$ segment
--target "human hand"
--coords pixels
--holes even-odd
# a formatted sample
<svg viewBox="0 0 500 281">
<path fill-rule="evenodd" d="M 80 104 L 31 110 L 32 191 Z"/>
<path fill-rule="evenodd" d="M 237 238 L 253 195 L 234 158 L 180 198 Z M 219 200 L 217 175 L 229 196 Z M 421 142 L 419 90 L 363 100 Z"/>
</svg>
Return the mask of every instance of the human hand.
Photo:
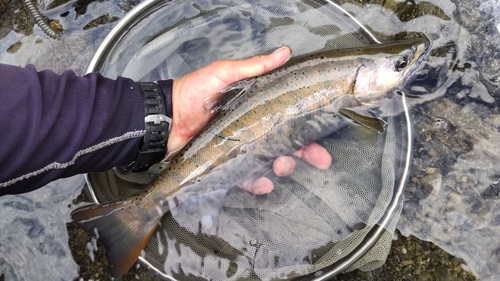
<svg viewBox="0 0 500 281">
<path fill-rule="evenodd" d="M 220 93 L 222 89 L 235 82 L 263 74 L 276 68 L 287 62 L 291 55 L 291 50 L 287 47 L 283 47 L 268 55 L 257 56 L 241 60 L 223 60 L 214 62 L 198 70 L 188 74 L 174 81 L 172 98 L 173 108 L 173 121 L 167 144 L 167 154 L 174 152 L 181 148 L 204 127 L 211 117 L 211 112 L 206 109 L 205 100 L 208 98 L 212 99 Z M 314 142 L 293 154 L 318 168 L 326 169 L 331 165 L 332 159 L 327 150 Z M 296 164 L 293 158 L 289 156 L 283 156 L 276 159 L 273 164 L 273 172 L 279 176 L 286 176 L 292 174 Z M 240 187 L 255 194 L 265 194 L 271 192 L 273 188 L 273 182 L 267 178 L 263 177 L 248 185 Z"/>
</svg>

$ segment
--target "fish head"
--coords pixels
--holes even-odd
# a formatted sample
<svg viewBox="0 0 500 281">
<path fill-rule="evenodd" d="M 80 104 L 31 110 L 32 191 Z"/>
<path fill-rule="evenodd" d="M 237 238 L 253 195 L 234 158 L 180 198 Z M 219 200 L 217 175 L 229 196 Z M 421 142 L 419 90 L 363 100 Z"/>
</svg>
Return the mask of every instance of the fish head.
<svg viewBox="0 0 500 281">
<path fill-rule="evenodd" d="M 384 98 L 397 90 L 401 90 L 403 87 L 414 79 L 416 73 L 421 67 L 423 59 L 429 50 L 429 41 L 426 39 L 415 39 L 398 43 L 388 44 L 382 44 L 376 48 L 380 51 L 374 54 L 370 54 L 363 58 L 361 65 L 358 69 L 353 90 L 354 97 L 362 102 L 367 102 Z"/>
</svg>

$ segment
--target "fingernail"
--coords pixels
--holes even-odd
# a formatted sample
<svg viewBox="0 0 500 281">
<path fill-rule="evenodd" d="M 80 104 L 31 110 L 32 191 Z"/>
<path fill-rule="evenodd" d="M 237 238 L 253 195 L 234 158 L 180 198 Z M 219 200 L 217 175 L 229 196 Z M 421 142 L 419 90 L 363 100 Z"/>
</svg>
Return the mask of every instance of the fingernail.
<svg viewBox="0 0 500 281">
<path fill-rule="evenodd" d="M 289 47 L 286 46 L 282 46 L 284 47 L 281 47 L 272 52 L 274 54 L 281 52 L 287 48 Z"/>
<path fill-rule="evenodd" d="M 283 173 L 284 175 L 288 175 L 291 174 L 291 164 L 289 160 L 285 161 L 285 164 L 283 169 Z"/>
<path fill-rule="evenodd" d="M 276 54 L 282 52 L 290 47 L 284 46 L 280 48 L 279 48 L 272 52 L 274 53 L 271 54 Z M 291 51 L 289 55 L 287 58 L 284 63 L 288 62 L 290 60 L 291 56 Z"/>
</svg>

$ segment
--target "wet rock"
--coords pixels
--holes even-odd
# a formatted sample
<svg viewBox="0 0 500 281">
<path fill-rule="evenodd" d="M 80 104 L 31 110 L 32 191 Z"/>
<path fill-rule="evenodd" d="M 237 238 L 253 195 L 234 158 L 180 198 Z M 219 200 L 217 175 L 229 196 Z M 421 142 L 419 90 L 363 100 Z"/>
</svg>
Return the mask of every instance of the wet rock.
<svg viewBox="0 0 500 281">
<path fill-rule="evenodd" d="M 433 123 L 434 128 L 439 129 L 446 129 L 448 127 L 448 123 L 447 122 L 444 118 L 439 118 L 439 117 L 434 119 L 434 125 Z M 429 137 L 430 139 L 430 136 Z"/>
<path fill-rule="evenodd" d="M 137 5 L 141 1 L 137 0 L 127 0 L 119 4 L 119 5 L 123 10 L 128 11 L 129 11 Z"/>
<path fill-rule="evenodd" d="M 426 173 L 430 175 L 430 174 L 434 174 L 439 170 L 436 168 L 432 167 L 428 167 L 425 169 Z"/>
<path fill-rule="evenodd" d="M 4 38 L 11 30 L 13 30 L 22 34 L 29 35 L 33 32 L 34 21 L 31 15 L 24 8 L 22 1 L 8 0 L 0 0 L 0 39 Z M 2 53 L 6 50 L 0 50 Z"/>
<path fill-rule="evenodd" d="M 16 52 L 21 48 L 22 44 L 20 41 L 17 41 L 17 42 L 10 46 L 7 50 L 7 52 L 12 54 Z"/>
<path fill-rule="evenodd" d="M 105 15 L 103 15 L 100 17 L 92 20 L 87 24 L 83 27 L 83 30 L 87 30 L 98 26 L 101 25 L 118 21 L 120 19 L 117 17 L 111 17 L 107 14 Z"/>
<path fill-rule="evenodd" d="M 428 193 L 435 196 L 439 191 L 441 187 L 442 183 L 442 175 L 438 173 L 432 173 L 422 178 L 421 182 L 424 187 Z"/>
<path fill-rule="evenodd" d="M 466 281 L 476 280 L 476 278 L 459 266 L 463 261 L 450 256 L 445 252 L 435 245 L 429 242 L 424 242 L 419 240 L 412 236 L 408 237 L 404 237 L 396 230 L 397 240 L 393 241 L 391 251 L 387 260 L 380 272 L 373 271 L 370 279 L 365 275 L 361 275 L 356 272 L 341 274 L 331 280 L 374 280 L 386 281 L 390 280 L 423 281 L 459 280 Z M 443 277 L 449 279 L 441 279 Z"/>
</svg>

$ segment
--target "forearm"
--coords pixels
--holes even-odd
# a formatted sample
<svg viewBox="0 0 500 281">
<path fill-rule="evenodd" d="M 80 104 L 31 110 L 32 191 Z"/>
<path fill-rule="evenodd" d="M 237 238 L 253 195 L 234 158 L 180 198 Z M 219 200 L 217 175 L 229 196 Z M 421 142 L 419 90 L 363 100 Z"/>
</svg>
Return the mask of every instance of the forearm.
<svg viewBox="0 0 500 281">
<path fill-rule="evenodd" d="M 1 140 L 0 161 L 2 168 L 0 172 L 0 195 L 25 192 L 38 188 L 55 179 L 92 171 L 104 171 L 115 166 L 126 165 L 134 160 L 144 131 L 144 108 L 140 91 L 136 83 L 130 79 L 122 78 L 115 80 L 107 79 L 96 73 L 78 78 L 71 70 L 59 75 L 49 71 L 37 72 L 33 66 L 22 68 L 0 64 L 0 128 Z"/>
</svg>

